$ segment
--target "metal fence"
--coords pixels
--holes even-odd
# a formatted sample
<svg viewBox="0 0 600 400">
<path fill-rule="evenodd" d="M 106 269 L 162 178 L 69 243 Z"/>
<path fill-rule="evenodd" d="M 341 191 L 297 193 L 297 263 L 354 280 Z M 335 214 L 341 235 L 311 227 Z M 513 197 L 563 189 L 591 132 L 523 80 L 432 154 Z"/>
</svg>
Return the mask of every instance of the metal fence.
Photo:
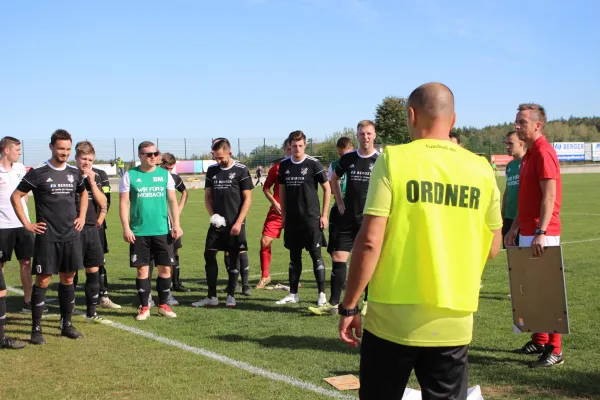
<svg viewBox="0 0 600 400">
<path fill-rule="evenodd" d="M 114 162 L 118 156 L 127 164 L 127 168 L 138 160 L 137 151 L 138 144 L 145 140 L 149 140 L 156 144 L 160 151 L 172 153 L 179 160 L 211 160 L 210 145 L 212 141 L 211 137 L 179 138 L 157 137 L 159 138 L 127 138 L 89 139 L 95 147 L 97 163 L 105 163 Z M 230 138 L 234 158 L 244 163 L 252 169 L 259 165 L 268 166 L 271 161 L 284 155 L 281 146 L 284 138 Z M 465 137 L 462 142 L 465 148 L 483 156 L 490 160 L 490 155 L 505 154 L 504 137 L 493 138 L 487 137 Z M 22 163 L 28 166 L 38 165 L 49 157 L 48 138 L 30 138 L 22 140 Z M 335 140 L 326 141 L 308 137 L 306 152 L 317 157 L 326 165 L 339 157 L 335 145 Z M 385 148 L 385 144 L 376 144 L 377 149 Z M 74 138 L 74 147 L 76 142 L 87 138 Z M 72 158 L 76 155 L 73 148 Z"/>
</svg>

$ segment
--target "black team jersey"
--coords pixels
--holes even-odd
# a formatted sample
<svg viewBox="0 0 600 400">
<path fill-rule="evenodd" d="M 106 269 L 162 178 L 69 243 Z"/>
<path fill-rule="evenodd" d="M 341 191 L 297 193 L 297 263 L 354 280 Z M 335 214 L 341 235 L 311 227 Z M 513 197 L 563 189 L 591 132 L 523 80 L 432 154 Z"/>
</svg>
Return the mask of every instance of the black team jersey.
<svg viewBox="0 0 600 400">
<path fill-rule="evenodd" d="M 207 169 L 205 188 L 212 188 L 212 204 L 214 212 L 225 218 L 227 226 L 232 226 L 236 221 L 240 213 L 243 203 L 243 191 L 253 189 L 253 184 L 249 170 L 246 166 L 234 160 L 232 167 L 226 168 L 221 168 L 218 164 L 212 165 Z"/>
<path fill-rule="evenodd" d="M 62 169 L 57 169 L 47 162 L 29 170 L 16 189 L 25 193 L 32 191 L 34 196 L 36 215 L 36 222 L 46 222 L 46 233 L 37 236 L 38 240 L 49 242 L 65 242 L 75 240 L 80 235 L 74 226 L 74 222 L 77 217 L 76 194 L 84 192 L 85 186 L 81 172 L 75 167 L 67 165 Z"/>
<path fill-rule="evenodd" d="M 369 155 L 365 156 L 360 155 L 357 150 L 345 154 L 341 157 L 335 170 L 336 175 L 341 178 L 346 173 L 346 188 L 344 196 L 344 203 L 345 209 L 344 218 L 352 218 L 357 222 L 362 222 L 363 211 L 366 202 L 370 179 L 372 169 L 380 153 L 376 151 Z"/>
<path fill-rule="evenodd" d="M 93 197 L 92 188 L 91 186 L 92 184 L 87 176 L 84 176 L 84 182 L 85 188 L 88 193 L 88 208 L 87 208 L 85 224 L 88 225 L 96 225 L 99 213 L 100 213 L 100 208 L 99 206 Z M 97 174 L 97 170 L 96 173 L 93 184 L 97 186 L 100 191 L 102 191 L 102 178 Z M 76 196 L 76 205 L 77 213 L 79 213 L 80 205 L 80 196 L 78 193 Z"/>
<path fill-rule="evenodd" d="M 175 185 L 176 191 L 177 189 L 180 193 L 184 193 L 186 191 L 186 187 L 184 183 L 182 178 L 177 174 L 175 174 L 171 173 L 171 177 L 173 178 Z M 169 214 L 169 222 L 168 220 L 169 226 L 169 230 L 173 229 L 172 228 L 172 223 L 170 213 Z"/>
<path fill-rule="evenodd" d="M 287 158 L 281 161 L 279 168 L 279 184 L 285 185 L 284 203 L 285 214 L 286 220 L 302 220 L 320 218 L 321 212 L 318 189 L 318 185 L 327 182 L 327 172 L 321 163 L 315 158 L 305 154 L 304 160 L 297 162 L 291 158 Z"/>
<path fill-rule="evenodd" d="M 92 168 L 96 173 L 96 174 L 100 176 L 101 186 L 102 191 L 105 195 L 107 199 L 107 213 L 110 208 L 111 200 L 111 195 L 110 193 L 111 187 L 108 175 L 105 171 L 100 169 Z M 106 218 L 103 223 L 103 227 L 106 228 Z"/>
</svg>

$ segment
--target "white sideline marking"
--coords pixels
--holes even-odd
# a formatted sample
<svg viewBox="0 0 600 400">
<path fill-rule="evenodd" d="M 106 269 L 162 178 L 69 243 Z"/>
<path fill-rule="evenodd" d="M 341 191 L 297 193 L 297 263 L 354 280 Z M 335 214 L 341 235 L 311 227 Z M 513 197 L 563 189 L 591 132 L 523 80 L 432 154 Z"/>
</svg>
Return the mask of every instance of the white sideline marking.
<svg viewBox="0 0 600 400">
<path fill-rule="evenodd" d="M 250 373 L 264 377 L 268 379 L 281 382 L 331 398 L 340 399 L 356 399 L 355 396 L 346 395 L 332 390 L 325 389 L 316 385 L 288 376 L 275 373 L 219 354 L 199 347 L 189 346 L 184 343 L 164 337 L 139 329 L 124 324 L 113 322 L 112 324 L 104 326 L 117 328 L 127 332 L 171 346 L 201 356 L 217 361 L 223 364 L 235 367 Z M 19 295 L 24 295 L 23 291 L 19 289 L 7 286 L 7 290 Z M 78 310 L 74 310 L 74 313 L 79 315 L 84 314 Z"/>
<path fill-rule="evenodd" d="M 561 213 L 561 215 L 573 215 L 590 216 L 600 216 L 600 214 L 598 213 L 573 213 L 567 212 L 569 213 Z"/>
<path fill-rule="evenodd" d="M 588 239 L 572 241 L 567 241 L 560 243 L 562 245 L 567 244 L 571 244 L 582 243 L 591 242 L 600 241 L 600 238 L 591 238 L 593 239 Z M 499 251 L 506 251 L 506 249 L 502 249 Z"/>
</svg>

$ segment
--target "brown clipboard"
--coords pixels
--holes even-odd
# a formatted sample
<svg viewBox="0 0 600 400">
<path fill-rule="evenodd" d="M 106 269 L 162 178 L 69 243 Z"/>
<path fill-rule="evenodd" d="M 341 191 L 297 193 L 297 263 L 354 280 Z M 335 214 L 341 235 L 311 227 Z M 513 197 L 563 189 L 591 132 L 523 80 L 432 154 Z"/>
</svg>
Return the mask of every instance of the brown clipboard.
<svg viewBox="0 0 600 400">
<path fill-rule="evenodd" d="M 570 332 L 562 251 L 562 246 L 550 246 L 545 248 L 541 257 L 533 258 L 531 247 L 507 247 L 507 254 L 513 317 L 513 327 L 515 333 L 554 333 L 569 334 Z"/>
</svg>

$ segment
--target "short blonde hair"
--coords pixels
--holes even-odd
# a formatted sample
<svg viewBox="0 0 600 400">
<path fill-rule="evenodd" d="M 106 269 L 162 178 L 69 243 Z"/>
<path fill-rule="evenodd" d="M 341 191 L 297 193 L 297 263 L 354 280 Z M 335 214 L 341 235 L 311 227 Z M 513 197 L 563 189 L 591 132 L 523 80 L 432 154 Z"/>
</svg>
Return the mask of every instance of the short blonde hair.
<svg viewBox="0 0 600 400">
<path fill-rule="evenodd" d="M 528 110 L 532 111 L 532 115 L 534 120 L 542 122 L 542 124 L 546 124 L 547 120 L 546 113 L 544 107 L 538 104 L 532 103 L 525 103 L 519 105 L 518 110 L 519 112 Z"/>
<path fill-rule="evenodd" d="M 77 143 L 75 148 L 76 150 L 76 156 L 84 155 L 88 155 L 91 154 L 95 156 L 95 150 L 91 142 L 87 141 L 82 141 Z"/>
<path fill-rule="evenodd" d="M 370 126 L 374 127 L 375 129 L 375 125 L 373 121 L 369 120 L 361 120 L 357 125 L 357 132 L 360 128 L 364 128 Z"/>
</svg>

